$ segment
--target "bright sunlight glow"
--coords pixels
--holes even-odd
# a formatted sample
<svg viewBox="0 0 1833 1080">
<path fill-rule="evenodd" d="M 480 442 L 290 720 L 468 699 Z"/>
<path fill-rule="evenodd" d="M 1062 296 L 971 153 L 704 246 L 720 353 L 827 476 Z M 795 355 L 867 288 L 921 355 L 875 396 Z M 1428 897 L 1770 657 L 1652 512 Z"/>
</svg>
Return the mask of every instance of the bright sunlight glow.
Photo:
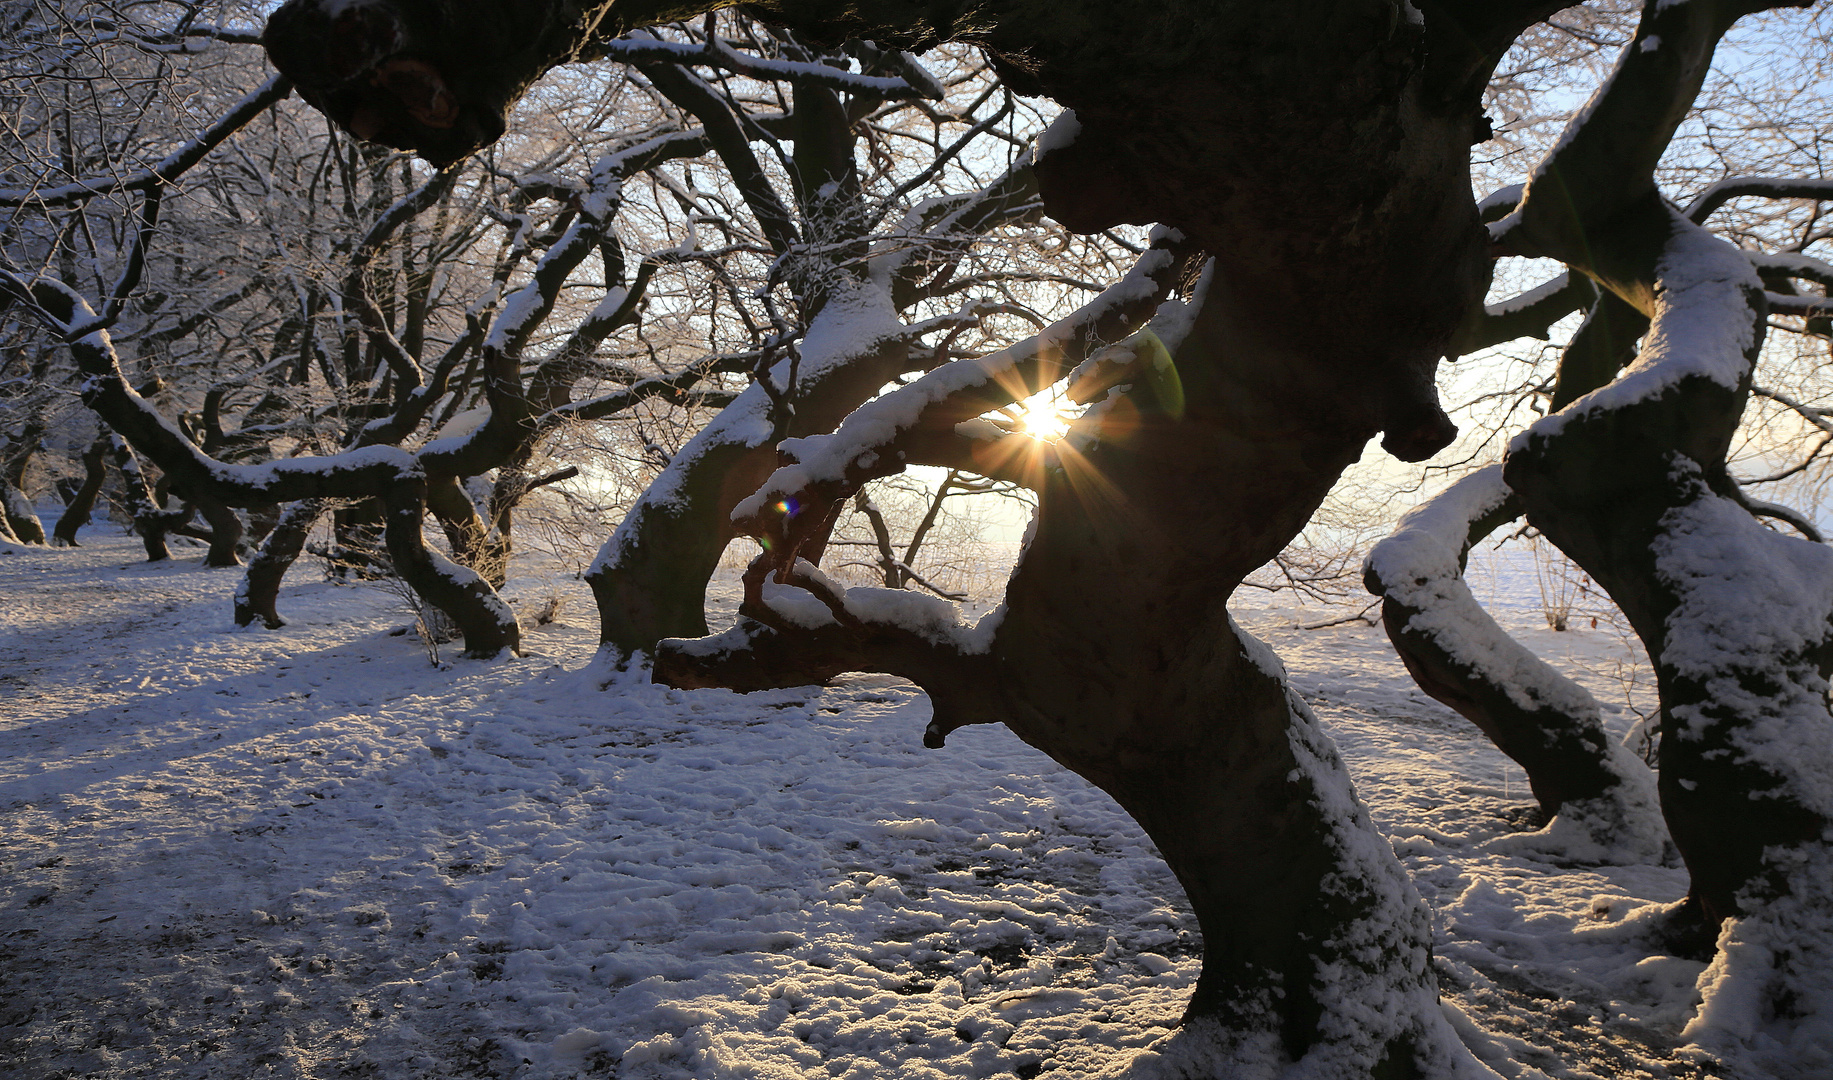
<svg viewBox="0 0 1833 1080">
<path fill-rule="evenodd" d="M 1075 416 L 1074 412 L 1065 411 L 1066 407 L 1073 409 L 1073 405 L 1052 388 L 1019 403 L 1016 408 L 1018 427 L 1021 432 L 1042 441 L 1054 441 L 1064 436 Z"/>
</svg>

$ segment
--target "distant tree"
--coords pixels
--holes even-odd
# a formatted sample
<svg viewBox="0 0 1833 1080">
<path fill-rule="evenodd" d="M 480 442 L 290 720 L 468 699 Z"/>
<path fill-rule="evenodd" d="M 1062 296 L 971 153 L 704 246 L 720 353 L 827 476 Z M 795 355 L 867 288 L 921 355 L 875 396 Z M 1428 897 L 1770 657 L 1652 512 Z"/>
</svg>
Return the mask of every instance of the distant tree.
<svg viewBox="0 0 1833 1080">
<path fill-rule="evenodd" d="M 186 5 L 150 5 L 124 21 L 77 2 L 25 4 L 16 20 L 21 55 L 61 48 L 59 76 L 21 92 L 22 114 L 49 118 L 6 147 L 15 162 L 0 196 L 22 226 L 6 254 L 6 318 L 43 372 L 19 385 L 89 390 L 87 399 L 154 469 L 135 518 L 155 557 L 172 531 L 210 538 L 212 565 L 235 564 L 246 526 L 231 507 L 262 508 L 261 544 L 235 597 L 236 621 L 281 627 L 277 590 L 321 518 L 335 513 L 334 560 L 387 563 L 454 622 L 477 655 L 516 647 L 514 620 L 498 598 L 518 504 L 533 491 L 580 474 L 548 453 L 587 425 L 665 403 L 700 410 L 730 404 L 701 434 L 664 446 L 645 438 L 642 466 L 663 468 L 590 571 L 608 646 L 626 656 L 668 635 L 704 633 L 705 585 L 730 537 L 730 508 L 774 467 L 777 437 L 824 430 L 887 384 L 930 368 L 1086 283 L 1032 262 L 1038 206 L 1017 131 L 1035 118 L 966 54 L 948 58 L 947 86 L 906 56 L 859 43 L 825 52 L 745 23 L 630 37 L 602 50 L 630 64 L 614 77 L 573 76 L 547 90 L 515 148 L 432 172 L 319 127 L 284 104 L 290 83 L 271 78 L 200 131 L 165 115 L 134 143 L 132 108 L 67 107 L 56 85 L 142 86 L 163 106 L 189 85 L 159 60 L 177 43 L 217 78 L 212 94 L 255 73 L 206 51 L 245 46 L 252 32 L 201 23 Z M 83 145 L 131 146 L 139 164 L 100 152 L 52 173 L 39 169 L 64 117 L 95 132 Z M 2 476 L 23 476 L 46 423 L 26 422 Z M 429 511 L 445 534 L 453 568 L 413 531 Z M 865 352 L 843 331 L 884 314 L 890 320 Z M 94 431 L 79 425 L 62 437 L 70 468 Z M 136 400 L 118 379 L 157 380 L 157 401 Z M 113 241 L 73 253 L 68 238 L 100 231 Z M 382 447 L 402 448 L 395 475 L 375 466 Z M 937 199 L 941 185 L 965 181 L 978 192 Z"/>
</svg>

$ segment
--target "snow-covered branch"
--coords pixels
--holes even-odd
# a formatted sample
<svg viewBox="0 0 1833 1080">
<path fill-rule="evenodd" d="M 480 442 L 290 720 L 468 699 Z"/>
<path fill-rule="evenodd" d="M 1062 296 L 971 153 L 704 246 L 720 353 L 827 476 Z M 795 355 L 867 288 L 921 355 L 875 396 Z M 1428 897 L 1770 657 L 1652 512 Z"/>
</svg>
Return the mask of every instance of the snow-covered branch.
<svg viewBox="0 0 1833 1080">
<path fill-rule="evenodd" d="M 923 739 L 927 747 L 940 747 L 948 732 L 966 724 L 998 722 L 996 662 L 989 648 L 1003 612 L 991 612 L 972 625 L 962 624 L 957 604 L 903 589 L 843 588 L 803 559 L 780 582 L 772 579 L 772 562 L 767 554 L 758 556 L 746 573 L 746 597 L 739 624 L 723 633 L 702 639 L 666 639 L 657 646 L 654 680 L 679 688 L 724 687 L 742 692 L 823 682 L 848 671 L 887 672 L 911 679 L 929 693 L 934 711 Z"/>
<path fill-rule="evenodd" d="M 786 79 L 807 82 L 846 92 L 887 99 L 942 98 L 941 88 L 933 78 L 885 77 L 858 74 L 825 64 L 764 58 L 740 52 L 715 35 L 698 44 L 670 41 L 646 37 L 628 37 L 594 43 L 589 50 L 593 57 L 630 63 L 655 62 L 713 67 L 760 79 Z"/>
<path fill-rule="evenodd" d="M 1742 197 L 1757 197 L 1769 199 L 1801 199 L 1833 202 L 1833 179 L 1746 177 L 1728 178 L 1711 185 L 1691 202 L 1683 212 L 1692 221 L 1702 224 L 1718 209 L 1731 200 Z"/>
<path fill-rule="evenodd" d="M 1602 725 L 1602 708 L 1588 692 L 1550 667 L 1501 629 L 1476 601 L 1462 575 L 1469 544 L 1521 513 L 1497 465 L 1469 475 L 1403 517 L 1393 534 L 1372 549 L 1363 567 L 1368 591 L 1382 597 L 1383 621 L 1397 651 L 1420 688 L 1472 721 L 1524 770 L 1541 808 L 1556 819 L 1551 841 L 1575 859 L 1659 862 L 1663 845 L 1653 781 L 1646 767 L 1609 737 Z"/>
<path fill-rule="evenodd" d="M 1593 302 L 1597 295 L 1596 286 L 1582 274 L 1565 273 L 1514 297 L 1487 306 L 1462 328 L 1449 347 L 1452 355 L 1466 355 L 1523 337 L 1546 340 L 1554 323 Z"/>
<path fill-rule="evenodd" d="M 1593 252 L 1588 241 L 1609 221 L 1633 206 L 1650 222 L 1663 209 L 1653 173 L 1706 77 L 1718 40 L 1739 16 L 1768 4 L 1648 2 L 1644 7 L 1634 39 L 1623 47 L 1614 72 L 1570 121 L 1560 139 L 1537 166 L 1516 209 L 1489 227 L 1497 253 L 1555 258 L 1607 280 L 1624 274 L 1625 268 L 1597 264 L 1611 252 Z"/>
<path fill-rule="evenodd" d="M 1144 325 L 1172 285 L 1184 238 L 1173 230 L 1159 229 L 1151 247 L 1122 280 L 1076 312 L 1037 335 L 987 357 L 953 362 L 854 411 L 832 434 L 785 441 L 778 450 L 789 462 L 733 511 L 733 520 L 747 531 L 766 540 L 776 558 L 789 560 L 810 535 L 807 531 L 834 503 L 849 496 L 868 480 L 900 472 L 922 446 L 961 439 L 957 426 L 1028 396 L 1066 376 L 1101 344 L 1121 339 Z"/>
</svg>

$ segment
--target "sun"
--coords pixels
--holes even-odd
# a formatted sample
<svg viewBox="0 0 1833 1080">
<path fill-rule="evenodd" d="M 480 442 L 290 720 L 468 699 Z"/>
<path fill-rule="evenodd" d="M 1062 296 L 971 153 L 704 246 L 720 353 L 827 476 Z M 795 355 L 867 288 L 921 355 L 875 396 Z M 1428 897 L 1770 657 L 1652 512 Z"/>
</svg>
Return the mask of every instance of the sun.
<svg viewBox="0 0 1833 1080">
<path fill-rule="evenodd" d="M 1033 396 L 1016 405 L 1018 431 L 1041 441 L 1056 441 L 1066 435 L 1075 415 L 1064 411 L 1066 403 L 1060 394 L 1047 391 Z"/>
</svg>

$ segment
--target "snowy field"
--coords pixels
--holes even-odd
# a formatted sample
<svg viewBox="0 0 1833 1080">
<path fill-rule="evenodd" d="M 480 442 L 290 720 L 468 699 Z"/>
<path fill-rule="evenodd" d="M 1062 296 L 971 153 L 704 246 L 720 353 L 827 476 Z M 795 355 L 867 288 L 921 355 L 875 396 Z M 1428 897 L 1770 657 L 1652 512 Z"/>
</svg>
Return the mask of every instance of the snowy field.
<svg viewBox="0 0 1833 1080">
<path fill-rule="evenodd" d="M 919 745 L 929 706 L 909 684 L 878 676 L 751 696 L 616 683 L 589 667 L 596 631 L 588 590 L 567 576 L 519 577 L 506 590 L 527 611 L 560 594 L 562 619 L 530 633 L 526 657 L 431 667 L 399 599 L 373 586 L 332 584 L 306 559 L 281 595 L 284 631 L 236 631 L 228 614 L 239 571 L 201 569 L 196 553 L 150 565 L 116 526 L 92 527 L 76 551 L 0 547 L 0 1069 L 6 1077 L 757 1078 L 1161 1077 L 1158 1060 L 1198 969 L 1198 934 L 1177 886 L 1138 830 L 1107 797 L 996 727 L 963 728 L 938 752 Z M 1435 914 L 1439 978 L 1464 1037 L 1505 1077 L 1714 1077 L 1728 1074 L 1675 1048 L 1702 964 L 1647 953 L 1634 912 L 1681 896 L 1686 877 L 1676 866 L 1578 867 L 1532 855 L 1514 824 L 1529 801 L 1523 777 L 1467 723 L 1413 688 L 1378 628 L 1295 629 L 1320 614 L 1259 607 L 1238 614 L 1278 650 L 1343 750 L 1360 789 Z M 1520 555 L 1473 569 L 1472 585 L 1528 643 L 1617 702 L 1621 639 L 1579 612 L 1568 634 L 1546 631 L 1531 562 Z"/>
</svg>

